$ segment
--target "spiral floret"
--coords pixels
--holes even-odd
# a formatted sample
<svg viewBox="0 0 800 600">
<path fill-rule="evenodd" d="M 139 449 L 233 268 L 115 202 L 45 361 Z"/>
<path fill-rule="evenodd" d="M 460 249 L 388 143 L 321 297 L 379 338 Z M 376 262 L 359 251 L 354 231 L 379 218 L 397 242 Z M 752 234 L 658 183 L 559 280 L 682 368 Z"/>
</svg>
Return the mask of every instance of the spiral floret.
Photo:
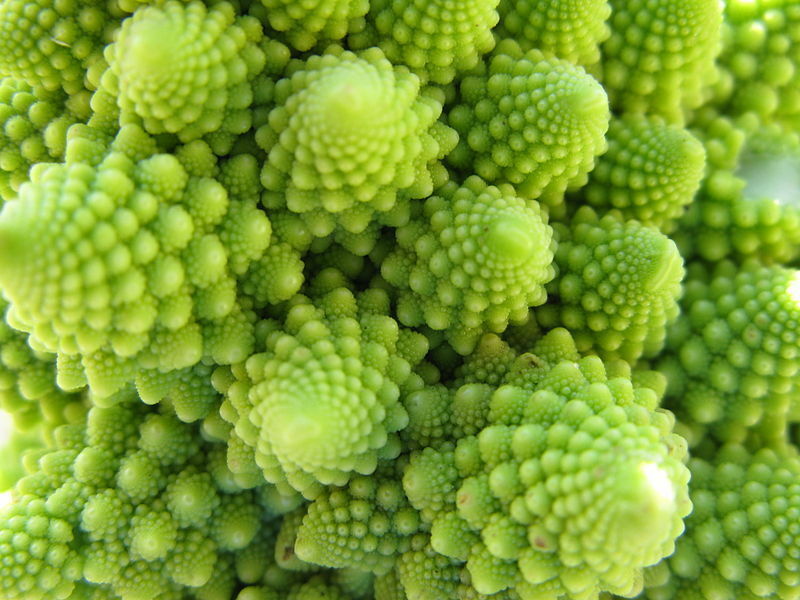
<svg viewBox="0 0 800 600">
<path fill-rule="evenodd" d="M 687 111 L 697 107 L 705 100 L 706 89 L 717 77 L 715 59 L 721 49 L 722 3 L 705 0 L 611 0 L 612 12 L 609 23 L 612 35 L 602 46 L 602 80 L 609 97 L 612 108 L 621 112 L 662 116 L 670 122 L 680 124 L 685 122 Z"/>
<path fill-rule="evenodd" d="M 397 465 L 390 465 L 369 476 L 357 476 L 352 479 L 346 488 L 331 488 L 310 504 L 299 528 L 294 548 L 298 557 L 306 561 L 328 567 L 340 568 L 349 567 L 383 574 L 391 569 L 400 554 L 410 549 L 411 536 L 419 530 L 420 518 L 418 512 L 409 505 L 400 482 L 403 473 Z"/>
<path fill-rule="evenodd" d="M 227 568 L 234 553 L 246 549 L 255 539 L 266 515 L 253 492 L 227 489 L 225 479 L 217 480 L 209 471 L 211 457 L 220 451 L 205 444 L 196 429 L 177 420 L 173 415 L 154 413 L 130 393 L 111 408 L 91 408 L 86 423 L 57 438 L 59 442 L 39 459 L 37 471 L 21 480 L 14 490 L 14 503 L 0 512 L 0 591 L 4 598 L 26 600 L 71 598 L 83 587 L 126 600 L 159 597 L 178 598 L 189 592 L 203 599 L 203 588 L 216 587 L 230 598 L 236 581 L 221 582 L 218 570 Z"/>
<path fill-rule="evenodd" d="M 606 22 L 612 12 L 608 0 L 501 0 L 498 8 L 500 15 L 500 22 L 497 31 L 505 37 L 513 38 L 526 50 L 537 48 L 543 51 L 581 66 L 592 66 L 600 60 L 600 44 L 610 36 L 610 30 Z"/>
<path fill-rule="evenodd" d="M 370 474 L 377 468 L 379 459 L 394 459 L 400 450 L 397 432 L 406 425 L 408 417 L 399 401 L 401 396 L 421 386 L 423 381 L 411 371 L 427 351 L 427 342 L 422 335 L 401 329 L 395 320 L 388 316 L 388 297 L 379 290 L 364 291 L 357 297 L 346 288 L 337 288 L 312 299 L 302 296 L 294 297 L 282 325 L 271 323 L 264 344 L 265 348 L 234 368 L 225 388 L 226 399 L 221 415 L 235 426 L 234 434 L 255 450 L 255 459 L 267 481 L 275 483 L 287 493 L 295 489 L 309 498 L 317 497 L 327 485 L 343 485 L 355 474 Z"/>
<path fill-rule="evenodd" d="M 110 42 L 115 28 L 112 24 L 114 20 L 109 11 L 108 3 L 100 0 L 59 2 L 54 0 L 6 0 L 0 4 L 0 76 L 9 75 L 34 87 L 41 87 L 49 91 L 62 90 L 71 95 L 90 87 L 86 77 L 88 69 L 103 62 L 103 53 L 105 45 Z"/>
<path fill-rule="evenodd" d="M 545 330 L 562 325 L 572 333 L 581 352 L 593 351 L 605 359 L 620 358 L 632 363 L 642 356 L 653 357 L 663 348 L 668 325 L 677 318 L 679 311 L 678 300 L 682 291 L 681 283 L 684 273 L 683 260 L 674 242 L 656 229 L 644 226 L 636 221 L 626 221 L 613 214 L 598 218 L 590 208 L 579 210 L 573 218 L 569 230 L 561 229 L 555 260 L 560 275 L 548 288 L 550 302 L 533 311 L 538 322 Z"/>
<path fill-rule="evenodd" d="M 265 204 L 271 208 L 285 207 L 300 215 L 305 227 L 318 238 L 328 235 L 338 226 L 348 232 L 358 234 L 379 217 L 411 198 L 427 197 L 444 174 L 438 160 L 455 145 L 455 134 L 438 120 L 442 103 L 430 95 L 420 94 L 419 79 L 404 68 L 393 66 L 378 49 L 370 49 L 358 55 L 341 50 L 310 58 L 304 63 L 295 64 L 295 73 L 277 83 L 275 91 L 276 108 L 269 114 L 269 122 L 258 130 L 256 139 L 269 156 L 260 176 L 266 192 Z"/>
<path fill-rule="evenodd" d="M 352 36 L 349 40 L 352 47 L 365 48 L 376 44 L 393 63 L 405 65 L 425 83 L 448 84 L 461 74 L 476 66 L 483 55 L 494 48 L 495 42 L 492 31 L 498 22 L 497 6 L 500 0 L 373 0 L 370 4 L 370 12 L 367 19 L 367 27 L 363 34 Z"/>
<path fill-rule="evenodd" d="M 601 211 L 616 209 L 625 217 L 659 229 L 665 233 L 670 233 L 688 205 L 693 201 L 705 174 L 705 150 L 701 142 L 687 130 L 664 122 L 661 118 L 629 115 L 612 119 L 607 133 L 608 151 L 599 158 L 586 186 L 581 192 L 581 197 Z"/>
<path fill-rule="evenodd" d="M 689 463 L 691 474 L 690 491 L 694 509 L 686 521 L 686 531 L 677 543 L 675 553 L 646 574 L 647 589 L 644 597 L 648 600 L 709 600 L 723 596 L 745 600 L 761 598 L 789 599 L 797 593 L 797 554 L 800 547 L 798 515 L 800 511 L 800 462 L 795 452 L 775 451 L 768 449 L 751 452 L 741 446 L 727 445 L 717 452 L 712 461 L 694 458 Z"/>
<path fill-rule="evenodd" d="M 690 270 L 681 304 L 682 314 L 669 332 L 666 351 L 659 360 L 658 368 L 668 375 L 667 403 L 683 423 L 690 426 L 699 440 L 705 430 L 722 442 L 743 443 L 750 433 L 763 442 L 778 442 L 784 438 L 787 422 L 797 409 L 795 397 L 800 383 L 800 360 L 796 347 L 800 334 L 800 306 L 798 302 L 798 271 L 782 267 L 767 267 L 749 261 L 740 266 L 723 261 L 711 272 L 700 268 Z"/>
<path fill-rule="evenodd" d="M 48 92 L 40 88 L 34 88 L 21 81 L 8 77 L 0 79 L 0 200 L 7 201 L 16 196 L 22 183 L 28 180 L 28 174 L 32 165 L 39 162 L 54 162 L 63 159 L 66 146 L 67 130 L 71 125 L 87 117 L 89 110 L 87 93 L 79 93 L 69 99 L 60 91 Z"/>
<path fill-rule="evenodd" d="M 429 448 L 412 455 L 402 482 L 411 503 L 431 525 L 431 544 L 435 551 L 466 565 L 473 589 L 486 596 L 507 590 L 525 597 L 596 598 L 603 590 L 631 598 L 642 590 L 642 569 L 671 554 L 691 505 L 688 495 L 689 470 L 683 464 L 687 445 L 672 430 L 674 418 L 657 408 L 659 397 L 652 389 L 633 385 L 629 373 L 611 377 L 597 356 L 565 361 L 552 357 L 548 362 L 530 361 L 530 371 L 539 371 L 536 383 L 527 389 L 505 384 L 490 394 L 487 423 L 477 435 L 458 438 L 454 450 Z M 576 351 L 566 331 L 555 329 L 550 347 L 571 356 Z"/>
<path fill-rule="evenodd" d="M 723 37 L 723 50 L 719 57 L 718 64 L 723 75 L 721 98 L 714 99 L 723 105 L 730 114 L 756 113 L 765 122 L 777 122 L 795 129 L 800 123 L 800 84 L 796 72 L 800 59 L 800 6 L 788 0 L 771 1 L 731 0 L 723 4 L 726 31 Z"/>
<path fill-rule="evenodd" d="M 513 321 L 525 321 L 529 307 L 544 303 L 546 297 L 544 285 L 554 277 L 552 235 L 544 213 L 537 203 L 523 200 L 509 185 L 490 186 L 474 175 L 467 179 L 462 187 L 451 181 L 426 202 L 408 224 L 396 231 L 397 247 L 381 263 L 381 273 L 386 280 L 398 289 L 398 319 L 406 325 L 417 326 L 425 324 L 436 330 L 444 330 L 448 340 L 459 353 L 469 354 L 485 330 L 501 332 Z"/>
<path fill-rule="evenodd" d="M 475 173 L 491 183 L 502 182 L 512 183 L 522 196 L 553 206 L 561 205 L 564 191 L 571 186 L 581 187 L 595 163 L 595 158 L 606 150 L 605 138 L 610 116 L 607 98 L 602 86 L 582 68 L 564 60 L 549 57 L 536 49 L 524 54 L 516 43 L 506 39 L 494 52 L 486 73 L 465 77 L 461 83 L 461 102 L 450 111 L 448 121 L 460 134 L 460 143 L 450 160 L 458 167 Z"/>
<path fill-rule="evenodd" d="M 253 123 L 250 108 L 253 98 L 253 80 L 264 68 L 266 57 L 259 44 L 263 37 L 260 24 L 252 18 L 236 17 L 232 4 L 221 2 L 208 9 L 200 2 L 183 2 L 171 1 L 158 6 L 143 7 L 123 23 L 116 40 L 106 51 L 110 69 L 104 77 L 103 85 L 117 94 L 121 123 L 139 123 L 151 134 L 174 133 L 183 141 L 189 141 L 209 133 L 237 135 L 247 132 Z"/>
<path fill-rule="evenodd" d="M 123 127 L 112 149 L 96 167 L 83 163 L 56 164 L 39 171 L 33 182 L 23 185 L 19 200 L 7 204 L 0 217 L 0 283 L 11 302 L 10 323 L 31 333 L 31 342 L 38 349 L 67 356 L 79 355 L 92 391 L 101 397 L 113 393 L 143 369 L 173 370 L 191 366 L 207 356 L 222 364 L 240 361 L 252 352 L 252 324 L 250 316 L 239 306 L 236 296 L 236 265 L 246 269 L 250 261 L 260 256 L 270 241 L 270 222 L 252 201 L 231 201 L 224 187 L 211 177 L 190 177 L 174 155 L 160 154 L 135 156 L 148 138 L 136 126 Z"/>
<path fill-rule="evenodd" d="M 324 41 L 340 40 L 350 33 L 361 31 L 365 25 L 364 17 L 370 8 L 368 0 L 315 0 L 299 3 L 292 0 L 259 0 L 267 10 L 267 18 L 270 26 L 276 31 L 283 33 L 288 43 L 298 50 L 305 51 Z"/>
</svg>

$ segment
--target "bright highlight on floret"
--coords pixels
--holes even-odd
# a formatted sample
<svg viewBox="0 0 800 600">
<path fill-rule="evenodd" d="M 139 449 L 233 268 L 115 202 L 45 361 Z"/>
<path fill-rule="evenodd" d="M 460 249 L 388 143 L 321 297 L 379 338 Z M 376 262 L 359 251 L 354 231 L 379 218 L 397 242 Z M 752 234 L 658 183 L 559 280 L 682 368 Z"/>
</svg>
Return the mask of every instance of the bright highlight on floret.
<svg viewBox="0 0 800 600">
<path fill-rule="evenodd" d="M 455 395 L 489 403 L 486 422 L 476 435 L 461 437 L 455 444 L 413 453 L 402 482 L 411 503 L 431 526 L 431 544 L 434 551 L 464 563 L 476 592 L 489 595 L 511 589 L 523 597 L 594 598 L 603 590 L 631 597 L 642 589 L 642 569 L 673 553 L 675 539 L 683 530 L 682 518 L 691 511 L 687 487 L 689 474 L 682 462 L 687 448 L 671 430 L 674 422 L 669 414 L 656 409 L 659 396 L 651 389 L 634 385 L 629 374 L 609 374 L 597 356 L 575 360 L 575 346 L 566 330 L 553 330 L 507 380 L 522 376 L 528 383 L 508 384 L 484 393 L 482 384 L 462 387 Z M 457 428 L 460 411 L 455 411 L 452 418 Z M 536 357 L 541 348 L 545 360 Z"/>
</svg>

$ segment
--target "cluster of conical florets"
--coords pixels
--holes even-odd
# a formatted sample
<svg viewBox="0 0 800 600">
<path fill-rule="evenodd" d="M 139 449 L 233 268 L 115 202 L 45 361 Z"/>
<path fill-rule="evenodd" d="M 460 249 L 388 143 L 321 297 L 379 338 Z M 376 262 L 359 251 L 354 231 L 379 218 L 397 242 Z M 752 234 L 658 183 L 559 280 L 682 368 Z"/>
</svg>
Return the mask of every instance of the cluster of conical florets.
<svg viewBox="0 0 800 600">
<path fill-rule="evenodd" d="M 800 590 L 800 461 L 795 428 L 800 420 L 800 44 L 800 9 L 788 0 L 0 0 L 0 405 L 17 430 L 0 448 L 0 490 L 10 490 L 10 505 L 0 508 L 0 597 L 12 600 L 462 600 L 791 600 Z"/>
</svg>

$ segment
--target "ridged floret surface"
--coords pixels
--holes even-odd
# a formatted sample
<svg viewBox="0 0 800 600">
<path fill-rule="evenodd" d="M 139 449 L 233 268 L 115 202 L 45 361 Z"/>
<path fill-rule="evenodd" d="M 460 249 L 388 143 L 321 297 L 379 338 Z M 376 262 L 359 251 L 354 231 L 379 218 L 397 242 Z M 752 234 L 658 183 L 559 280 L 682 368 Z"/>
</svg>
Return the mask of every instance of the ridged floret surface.
<svg viewBox="0 0 800 600">
<path fill-rule="evenodd" d="M 449 341 L 458 352 L 468 355 L 484 330 L 503 331 L 511 321 L 526 320 L 528 307 L 542 304 L 546 297 L 543 285 L 553 277 L 552 231 L 546 221 L 546 215 L 536 202 L 522 200 L 510 186 L 491 186 L 473 175 L 460 187 L 452 182 L 443 187 L 418 210 L 408 225 L 398 228 L 396 233 L 397 247 L 382 261 L 381 272 L 386 280 L 398 289 L 398 318 L 404 325 L 415 326 L 425 324 L 436 330 L 444 330 Z"/>
<path fill-rule="evenodd" d="M 661 564 L 652 568 L 646 577 L 648 587 L 644 597 L 650 600 L 708 600 L 722 596 L 746 600 L 755 600 L 759 598 L 790 599 L 797 595 L 798 520 L 800 513 L 800 462 L 795 452 L 777 452 L 767 448 L 752 453 L 741 446 L 729 445 L 724 447 L 710 460 L 694 458 L 688 463 L 692 476 L 690 488 L 694 510 L 686 522 L 686 532 L 678 541 L 675 553 Z"/>
<path fill-rule="evenodd" d="M 501 0 L 499 5 L 500 21 L 497 31 L 508 38 L 514 38 L 524 49 L 536 48 L 577 64 L 587 66 L 597 63 L 600 58 L 600 44 L 610 36 L 610 30 L 606 22 L 612 12 L 608 0 Z"/>
<path fill-rule="evenodd" d="M 427 341 L 420 334 L 401 329 L 396 321 L 384 312 L 388 307 L 388 297 L 380 290 L 365 291 L 357 297 L 345 288 L 337 288 L 312 299 L 301 295 L 293 299 L 282 323 L 262 324 L 269 332 L 264 339 L 264 349 L 233 368 L 233 379 L 226 382 L 223 417 L 235 425 L 235 434 L 255 451 L 255 459 L 266 479 L 285 491 L 298 490 L 310 499 L 320 494 L 324 485 L 344 485 L 353 474 L 370 474 L 376 469 L 379 459 L 395 459 L 400 449 L 397 433 L 407 422 L 407 414 L 399 401 L 401 396 L 421 386 L 423 381 L 411 369 L 427 353 Z"/>
<path fill-rule="evenodd" d="M 220 594 L 233 594 L 233 582 L 226 573 L 232 553 L 247 548 L 258 534 L 261 521 L 270 515 L 252 492 L 228 489 L 225 478 L 216 479 L 208 471 L 208 458 L 223 449 L 206 445 L 197 430 L 180 422 L 174 416 L 153 412 L 127 391 L 117 397 L 118 404 L 106 408 L 92 407 L 85 424 L 64 426 L 56 446 L 41 456 L 34 473 L 21 480 L 14 490 L 15 504 L 0 512 L 0 591 L 9 599 L 68 599 L 78 583 L 84 580 L 107 592 L 109 598 L 136 600 L 160 596 L 205 598 L 215 587 Z"/>
<path fill-rule="evenodd" d="M 270 221 L 251 202 L 231 202 L 224 187 L 211 177 L 190 177 L 174 155 L 156 154 L 136 161 L 120 150 L 113 150 L 96 166 L 78 162 L 47 167 L 30 183 L 23 186 L 19 199 L 6 206 L 0 219 L 2 253 L 0 281 L 11 302 L 14 323 L 31 333 L 36 348 L 66 355 L 80 355 L 90 383 L 96 393 L 108 396 L 142 369 L 170 370 L 191 367 L 206 355 L 227 364 L 244 359 L 252 349 L 252 321 L 237 302 L 235 268 L 239 260 L 244 267 L 260 255 L 269 243 Z M 119 149 L 149 139 L 134 126 L 126 127 L 115 142 Z M 241 227 L 237 215 L 247 214 L 247 227 Z"/>
<path fill-rule="evenodd" d="M 674 418 L 657 407 L 659 398 L 653 389 L 633 385 L 629 371 L 609 374 L 598 357 L 578 358 L 574 344 L 566 330 L 555 329 L 542 340 L 541 345 L 517 365 L 519 385 L 503 385 L 483 395 L 481 384 L 464 387 L 456 393 L 489 402 L 485 425 L 475 434 L 456 439 L 455 446 L 430 447 L 412 455 L 402 481 L 410 502 L 431 526 L 431 548 L 467 566 L 472 588 L 480 594 L 489 595 L 508 590 L 523 597 L 572 598 L 596 598 L 604 590 L 632 598 L 642 590 L 642 569 L 673 553 L 675 540 L 683 531 L 683 519 L 691 509 L 688 493 L 689 472 L 683 463 L 687 447 L 672 430 Z M 544 361 L 535 357 L 537 349 L 546 352 Z"/>
<path fill-rule="evenodd" d="M 173 1 L 156 6 L 148 6 L 136 11 L 132 18 L 125 20 L 115 42 L 106 51 L 111 70 L 108 74 L 110 88 L 116 92 L 122 123 L 140 123 L 151 135 L 167 132 L 176 134 L 185 142 L 212 132 L 245 133 L 251 126 L 251 113 L 248 109 L 253 99 L 252 80 L 264 68 L 265 55 L 258 44 L 263 36 L 260 25 L 254 20 L 236 17 L 232 5 L 222 2 L 208 9 L 200 2 L 185 3 Z"/>
<path fill-rule="evenodd" d="M 555 259 L 559 275 L 548 287 L 549 296 L 553 301 L 533 311 L 538 322 L 545 330 L 561 325 L 571 331 L 581 352 L 592 351 L 607 359 L 620 358 L 633 363 L 643 355 L 654 356 L 663 348 L 668 326 L 677 318 L 679 311 L 678 300 L 682 292 L 681 282 L 684 274 L 683 261 L 673 241 L 656 229 L 610 214 L 601 218 L 585 207 L 574 214 L 569 231 L 561 229 Z"/>
<path fill-rule="evenodd" d="M 459 75 L 476 66 L 483 55 L 492 50 L 495 44 L 492 29 L 498 22 L 497 6 L 500 0 L 372 0 L 366 30 L 361 34 L 350 37 L 350 43 L 356 47 L 363 48 L 375 45 L 381 48 L 389 60 L 396 64 L 404 64 L 423 81 L 442 85 L 450 83 Z"/>
<path fill-rule="evenodd" d="M 745 263 L 742 267 L 723 261 L 712 272 L 699 268 L 689 271 L 682 301 L 682 314 L 670 332 L 665 353 L 658 367 L 669 377 L 668 404 L 683 422 L 692 427 L 698 439 L 706 429 L 718 440 L 739 443 L 746 441 L 749 432 L 764 442 L 778 442 L 784 437 L 788 419 L 793 418 L 797 409 L 795 397 L 800 381 L 800 363 L 796 346 L 800 327 L 800 308 L 798 304 L 798 271 L 782 267 L 766 267 L 756 263 Z"/>
<path fill-rule="evenodd" d="M 607 133 L 608 151 L 599 158 L 580 197 L 600 211 L 616 209 L 625 217 L 659 229 L 665 233 L 670 233 L 688 205 L 694 200 L 705 172 L 705 149 L 700 141 L 685 129 L 665 123 L 661 118 L 635 115 L 612 119 Z"/>
<path fill-rule="evenodd" d="M 684 124 L 687 111 L 700 105 L 717 77 L 714 61 L 721 49 L 722 8 L 720 3 L 703 0 L 637 0 L 631 1 L 611 0 L 612 13 L 609 21 L 611 36 L 602 46 L 602 81 L 614 109 L 622 112 L 662 116 L 672 123 Z"/>
<path fill-rule="evenodd" d="M 275 85 L 275 109 L 270 113 L 268 123 L 258 130 L 257 141 L 269 155 L 262 171 L 262 182 L 267 191 L 265 202 L 271 208 L 285 207 L 301 216 L 304 226 L 316 236 L 326 236 L 338 226 L 348 232 L 359 234 L 373 221 L 388 213 L 411 198 L 424 198 L 432 193 L 435 181 L 441 179 L 439 159 L 455 145 L 455 134 L 437 120 L 441 112 L 441 101 L 420 92 L 419 79 L 402 67 L 394 67 L 377 48 L 357 55 L 343 50 L 313 57 L 304 63 L 294 62 L 294 74 Z"/>
<path fill-rule="evenodd" d="M 461 83 L 459 103 L 448 113 L 448 121 L 460 134 L 459 146 L 450 158 L 455 166 L 476 173 L 487 181 L 512 183 L 524 197 L 555 206 L 561 203 L 567 186 L 584 184 L 597 156 L 606 150 L 605 136 L 609 120 L 608 100 L 602 86 L 582 68 L 562 59 L 550 57 L 537 49 L 524 53 L 515 42 L 506 40 L 497 47 L 486 69 L 479 74 L 464 77 Z"/>
</svg>

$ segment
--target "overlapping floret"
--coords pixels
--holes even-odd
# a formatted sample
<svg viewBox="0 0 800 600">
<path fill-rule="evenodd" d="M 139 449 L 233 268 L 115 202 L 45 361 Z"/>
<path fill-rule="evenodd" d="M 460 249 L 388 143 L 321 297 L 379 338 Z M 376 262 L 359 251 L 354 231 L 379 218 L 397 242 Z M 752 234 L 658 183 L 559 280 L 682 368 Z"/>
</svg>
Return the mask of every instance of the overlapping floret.
<svg viewBox="0 0 800 600">
<path fill-rule="evenodd" d="M 231 201 L 224 187 L 213 178 L 190 176 L 175 155 L 154 153 L 155 145 L 136 126 L 123 127 L 110 152 L 96 165 L 78 162 L 49 166 L 39 171 L 33 182 L 23 186 L 19 200 L 8 205 L 2 214 L 0 229 L 0 280 L 11 301 L 14 325 L 29 331 L 37 348 L 67 356 L 79 354 L 89 382 L 98 396 L 111 394 L 144 369 L 170 370 L 190 367 L 206 356 L 224 364 L 242 360 L 253 348 L 252 320 L 236 299 L 236 278 L 270 244 L 270 220 L 251 201 Z"/>
<path fill-rule="evenodd" d="M 796 261 L 800 255 L 800 9 L 788 0 L 0 0 L 0 313 L 0 431 L 12 420 L 16 431 L 1 440 L 0 492 L 0 598 L 12 600 L 748 600 L 797 600 L 800 587 L 800 461 L 798 457 L 800 296 Z"/>
<path fill-rule="evenodd" d="M 325 485 L 343 485 L 355 473 L 370 474 L 375 470 L 380 459 L 394 459 L 401 452 L 397 432 L 407 424 L 407 415 L 400 401 L 401 396 L 422 386 L 422 379 L 411 370 L 427 353 L 427 342 L 422 335 L 399 327 L 396 321 L 387 315 L 388 298 L 382 290 L 368 290 L 356 296 L 346 288 L 326 289 L 321 281 L 322 290 L 312 298 L 299 295 L 290 301 L 281 321 L 266 321 L 257 325 L 263 337 L 256 354 L 216 376 L 217 387 L 227 395 L 221 415 L 236 427 L 232 434 L 233 444 L 238 437 L 250 448 L 266 480 L 275 483 L 284 491 L 295 489 L 312 499 L 322 493 Z"/>
<path fill-rule="evenodd" d="M 513 184 L 523 196 L 553 206 L 561 204 L 566 187 L 583 185 L 596 157 L 606 150 L 605 136 L 609 120 L 608 100 L 602 86 L 582 68 L 562 59 L 550 57 L 539 50 L 522 51 L 516 43 L 507 39 L 496 48 L 487 67 L 478 74 L 464 77 L 460 87 L 460 102 L 448 113 L 448 121 L 460 134 L 460 144 L 449 160 L 458 168 L 475 173 L 492 183 L 505 182 Z"/>
<path fill-rule="evenodd" d="M 402 482 L 411 503 L 431 527 L 431 549 L 466 566 L 473 589 L 487 595 L 513 589 L 520 597 L 593 598 L 605 590 L 632 597 L 642 589 L 642 570 L 672 553 L 675 539 L 683 530 L 682 518 L 690 511 L 687 486 L 689 474 L 682 462 L 687 449 L 679 436 L 671 432 L 674 421 L 670 414 L 657 409 L 658 396 L 652 389 L 635 385 L 620 364 L 607 371 L 599 357 L 579 358 L 568 332 L 558 329 L 548 334 L 530 354 L 523 355 L 498 389 L 481 384 L 462 385 L 453 398 L 452 426 L 456 429 L 475 426 L 460 419 L 476 412 L 462 407 L 482 403 L 488 404 L 485 420 L 475 435 L 455 435 L 456 444 L 444 443 L 412 454 Z"/>
<path fill-rule="evenodd" d="M 655 229 L 643 226 L 637 221 L 625 221 L 611 213 L 600 219 L 589 208 L 579 210 L 573 217 L 570 230 L 558 229 L 560 235 L 555 256 L 558 276 L 548 287 L 551 302 L 533 311 L 534 317 L 545 330 L 562 325 L 572 333 L 580 350 L 585 352 L 590 350 L 605 358 L 620 358 L 635 363 L 642 355 L 654 356 L 663 348 L 667 327 L 679 314 L 678 304 L 684 272 L 682 259 L 673 241 Z"/>
<path fill-rule="evenodd" d="M 80 580 L 109 589 L 109 597 L 136 600 L 160 596 L 181 598 L 184 591 L 194 598 L 230 597 L 235 583 L 229 572 L 233 553 L 251 545 L 264 521 L 273 515 L 256 494 L 231 487 L 224 473 L 209 468 L 223 447 L 207 447 L 196 431 L 167 413 L 153 412 L 127 391 L 116 396 L 117 404 L 108 408 L 92 407 L 85 425 L 68 425 L 58 431 L 57 446 L 39 458 L 37 471 L 23 479 L 15 489 L 16 503 L 0 512 L 0 589 L 6 599 L 69 598 Z"/>
<path fill-rule="evenodd" d="M 460 187 L 451 181 L 423 204 L 408 224 L 396 230 L 397 248 L 384 258 L 381 265 L 382 276 L 399 291 L 397 312 L 400 321 L 407 326 L 427 325 L 435 330 L 444 330 L 447 338 L 456 351 L 468 355 L 484 330 L 503 331 L 511 321 L 524 321 L 529 307 L 542 304 L 546 298 L 544 286 L 553 276 L 552 231 L 546 221 L 546 214 L 537 203 L 523 200 L 509 185 L 491 186 L 473 175 Z"/>
</svg>

